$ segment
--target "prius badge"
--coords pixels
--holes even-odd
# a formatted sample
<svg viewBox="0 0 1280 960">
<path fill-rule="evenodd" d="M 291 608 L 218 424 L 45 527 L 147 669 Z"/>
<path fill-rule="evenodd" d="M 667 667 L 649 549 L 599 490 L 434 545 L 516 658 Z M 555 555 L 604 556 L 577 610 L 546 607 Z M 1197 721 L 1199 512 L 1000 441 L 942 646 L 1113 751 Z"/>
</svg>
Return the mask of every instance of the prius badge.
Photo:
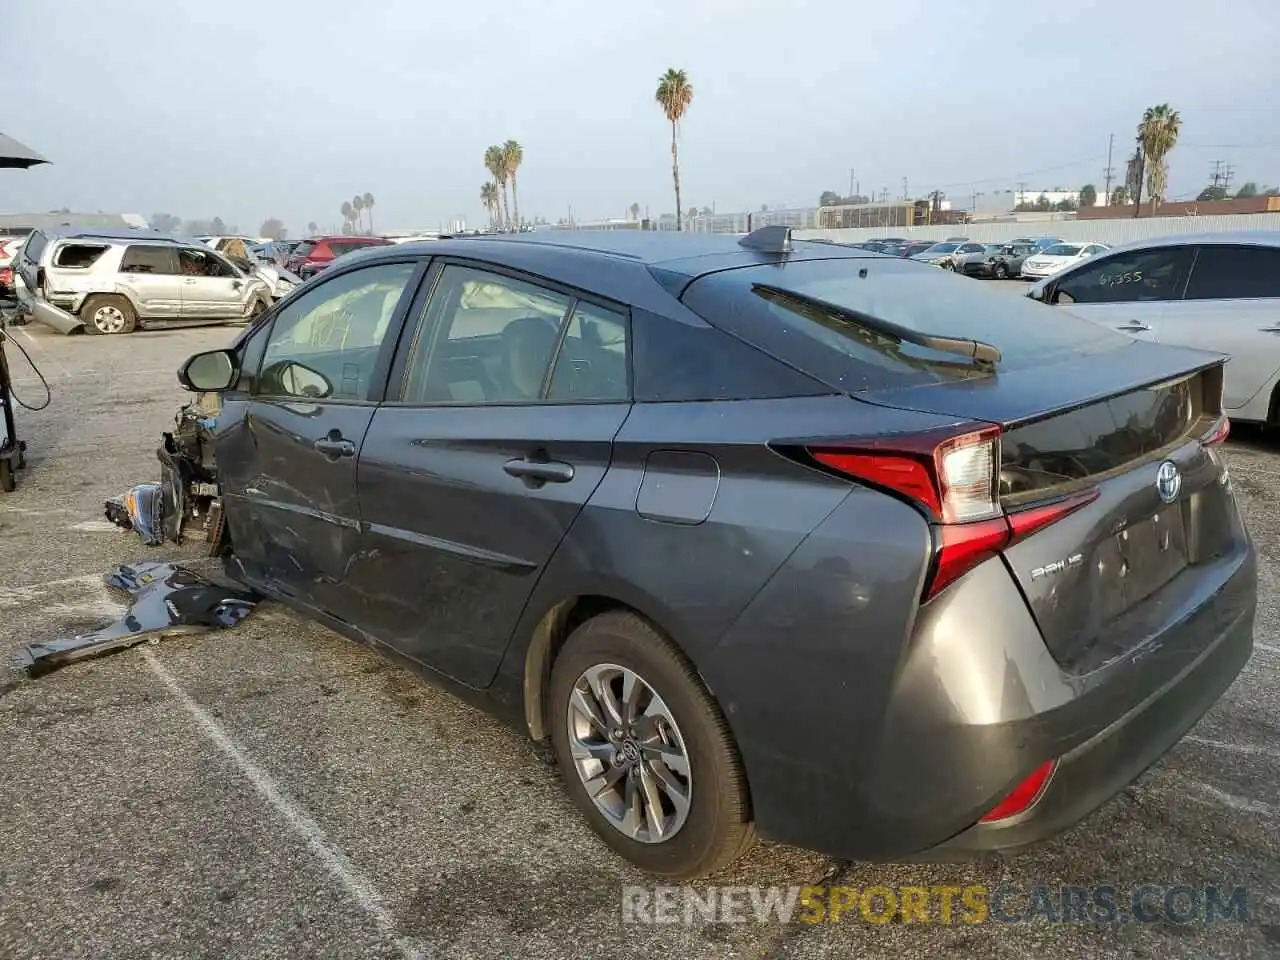
<svg viewBox="0 0 1280 960">
<path fill-rule="evenodd" d="M 1182 479 L 1177 467 L 1171 460 L 1166 460 L 1158 467 L 1156 475 L 1156 489 L 1163 503 L 1171 503 L 1176 500 L 1180 491 Z"/>
</svg>

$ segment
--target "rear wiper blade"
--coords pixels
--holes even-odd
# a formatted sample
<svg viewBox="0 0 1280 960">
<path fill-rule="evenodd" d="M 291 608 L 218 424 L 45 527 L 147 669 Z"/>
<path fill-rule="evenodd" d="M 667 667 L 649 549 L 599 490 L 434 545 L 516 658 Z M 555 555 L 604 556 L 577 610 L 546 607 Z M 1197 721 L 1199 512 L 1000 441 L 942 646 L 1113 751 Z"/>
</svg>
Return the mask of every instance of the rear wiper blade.
<svg viewBox="0 0 1280 960">
<path fill-rule="evenodd" d="M 787 299 L 810 308 L 826 312 L 858 326 L 891 339 L 942 352 L 960 355 L 980 365 L 992 367 L 1003 359 L 1000 350 L 992 345 L 975 339 L 950 337 L 919 332 L 887 320 L 815 297 L 771 285 L 755 283 L 752 289 L 776 298 Z"/>
</svg>

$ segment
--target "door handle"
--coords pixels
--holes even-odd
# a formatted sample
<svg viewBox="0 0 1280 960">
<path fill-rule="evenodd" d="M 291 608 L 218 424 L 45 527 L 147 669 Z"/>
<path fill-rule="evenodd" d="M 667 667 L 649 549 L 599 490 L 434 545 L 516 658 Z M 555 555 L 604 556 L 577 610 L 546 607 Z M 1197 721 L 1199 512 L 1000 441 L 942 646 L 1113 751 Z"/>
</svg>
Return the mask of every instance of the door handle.
<svg viewBox="0 0 1280 960">
<path fill-rule="evenodd" d="M 315 440 L 313 444 L 314 449 L 331 459 L 335 460 L 342 457 L 353 457 L 357 451 L 353 442 L 342 438 L 340 433 L 336 430 L 331 432 L 328 436 Z"/>
<path fill-rule="evenodd" d="M 1118 330 L 1127 331 L 1148 331 L 1152 328 L 1146 324 L 1140 322 L 1134 321 L 1117 327 Z"/>
<path fill-rule="evenodd" d="M 504 471 L 510 476 L 524 480 L 531 485 L 538 486 L 546 482 L 562 483 L 571 481 L 574 476 L 574 467 L 568 463 L 538 459 L 521 458 L 508 460 L 504 465 Z"/>
</svg>

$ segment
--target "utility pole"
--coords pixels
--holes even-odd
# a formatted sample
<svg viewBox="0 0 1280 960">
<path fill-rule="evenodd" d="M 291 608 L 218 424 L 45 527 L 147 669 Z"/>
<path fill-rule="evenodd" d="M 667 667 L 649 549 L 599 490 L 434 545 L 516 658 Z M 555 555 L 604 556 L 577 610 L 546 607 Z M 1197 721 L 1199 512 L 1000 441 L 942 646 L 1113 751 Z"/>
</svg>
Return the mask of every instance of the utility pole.
<svg viewBox="0 0 1280 960">
<path fill-rule="evenodd" d="M 1015 207 L 1016 207 L 1025 203 L 1026 182 L 1020 180 L 1016 185 L 1017 191 L 1015 195 Z"/>
<path fill-rule="evenodd" d="M 850 178 L 850 193 L 851 203 L 853 197 L 856 196 L 855 183 L 855 170 L 851 167 L 849 172 Z"/>
<path fill-rule="evenodd" d="M 1229 191 L 1234 174 L 1234 168 L 1229 164 L 1227 164 L 1225 170 L 1223 181 L 1224 190 Z"/>
<path fill-rule="evenodd" d="M 1104 172 L 1105 180 L 1105 189 L 1103 201 L 1103 206 L 1109 205 L 1111 194 L 1111 185 L 1113 176 L 1112 157 L 1112 151 L 1114 140 L 1114 134 L 1109 134 L 1107 161 L 1107 165 Z"/>
<path fill-rule="evenodd" d="M 1217 187 L 1221 185 L 1221 169 L 1223 164 L 1223 160 L 1213 160 L 1213 171 L 1211 175 L 1211 187 Z"/>
</svg>

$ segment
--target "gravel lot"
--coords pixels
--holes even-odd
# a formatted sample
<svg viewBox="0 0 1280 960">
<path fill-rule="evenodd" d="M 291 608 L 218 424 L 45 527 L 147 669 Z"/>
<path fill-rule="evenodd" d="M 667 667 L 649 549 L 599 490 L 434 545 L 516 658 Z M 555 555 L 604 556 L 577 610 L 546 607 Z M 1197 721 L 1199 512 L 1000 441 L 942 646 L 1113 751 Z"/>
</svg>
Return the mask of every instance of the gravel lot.
<svg viewBox="0 0 1280 960">
<path fill-rule="evenodd" d="M 894 866 L 838 863 L 786 847 L 762 845 L 718 885 L 895 884 L 1245 885 L 1252 915 L 1248 923 L 870 925 L 851 918 L 838 924 L 622 924 L 622 885 L 647 883 L 595 841 L 562 794 L 555 769 L 522 737 L 368 651 L 269 603 L 236 630 L 163 641 L 28 681 L 6 667 L 0 674 L 0 954 L 5 958 L 260 957 L 898 957 L 1208 957 L 1280 956 L 1280 639 L 1277 635 L 1277 579 L 1280 575 L 1280 440 L 1240 429 L 1228 448 L 1234 480 L 1261 554 L 1261 606 L 1255 655 L 1236 684 L 1193 732 L 1139 782 L 1070 833 L 1026 853 L 963 864 Z M 31 462 L 15 493 L 0 496 L 0 657 L 26 642 L 96 626 L 121 609 L 99 578 L 117 563 L 194 553 L 196 548 L 149 548 L 102 521 L 102 498 L 159 475 L 154 449 L 182 397 L 172 372 L 188 353 L 228 341 L 228 328 L 149 332 L 118 338 L 62 337 L 35 325 L 11 332 L 41 365 L 55 393 L 45 412 L 17 411 Z M 40 397 L 23 359 L 10 350 L 18 391 L 29 401 Z"/>
</svg>

